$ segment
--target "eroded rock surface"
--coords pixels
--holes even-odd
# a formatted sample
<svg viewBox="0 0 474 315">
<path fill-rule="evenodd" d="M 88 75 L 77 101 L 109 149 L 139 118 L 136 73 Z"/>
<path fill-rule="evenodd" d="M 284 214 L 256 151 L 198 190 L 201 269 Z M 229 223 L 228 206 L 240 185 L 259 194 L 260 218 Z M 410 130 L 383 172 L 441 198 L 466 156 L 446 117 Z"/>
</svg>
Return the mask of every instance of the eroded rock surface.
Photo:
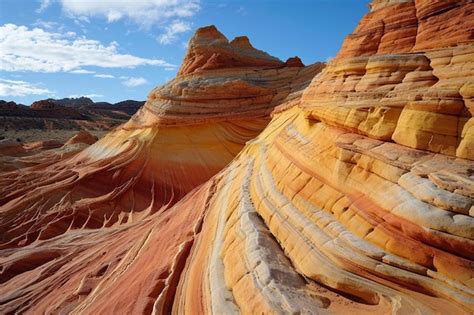
<svg viewBox="0 0 474 315">
<path fill-rule="evenodd" d="M 49 165 L 73 156 L 97 141 L 97 138 L 86 131 L 80 131 L 65 143 L 62 143 L 56 140 L 48 140 L 23 143 L 10 140 L 2 140 L 0 143 L 0 176 L 5 172 L 9 172 L 18 170 L 24 168 L 39 165 L 38 170 L 44 169 Z M 6 173 L 6 177 L 11 176 Z"/>
<path fill-rule="evenodd" d="M 190 64 L 199 65 L 193 70 L 182 71 L 178 77 L 151 92 L 145 105 L 132 119 L 81 152 L 54 160 L 50 155 L 34 158 L 40 162 L 32 165 L 32 156 L 14 160 L 23 163 L 20 170 L 1 173 L 0 188 L 0 280 L 0 310 L 7 312 L 33 310 L 37 312 L 80 312 L 95 309 L 100 312 L 148 312 L 159 305 L 162 311 L 170 310 L 178 280 L 189 254 L 195 235 L 199 233 L 208 200 L 212 194 L 207 188 L 214 187 L 212 180 L 201 188 L 202 192 L 191 195 L 185 211 L 180 207 L 171 207 L 193 189 L 204 183 L 228 164 L 241 150 L 246 142 L 256 137 L 268 123 L 272 109 L 298 104 L 303 90 L 325 65 L 319 63 L 306 67 L 302 65 L 287 65 L 275 58 L 252 47 L 248 39 L 241 37 L 230 42 L 214 27 L 207 27 L 197 31 L 190 44 L 182 69 Z M 94 293 L 104 280 L 120 266 L 129 274 L 131 263 L 142 276 L 134 275 L 134 285 L 126 277 L 114 278 L 103 288 L 105 303 L 96 303 L 100 297 Z M 93 141 L 89 135 L 81 134 L 68 141 L 66 148 Z M 232 63 L 215 63 L 218 50 L 218 60 L 233 59 Z M 146 250 L 153 250 L 152 256 L 140 256 Z M 121 280 L 124 291 L 117 289 Z M 190 54 L 200 62 L 190 61 Z M 159 264 L 150 262 L 161 259 Z M 167 240 L 159 245 L 159 239 Z M 127 291 L 128 297 L 120 297 Z M 136 265 L 137 259 L 144 263 Z"/>
<path fill-rule="evenodd" d="M 0 311 L 9 312 L 19 311 L 84 314 L 114 313 L 195 314 L 327 313 L 332 314 L 471 314 L 474 310 L 474 200 L 474 167 L 472 121 L 474 58 L 472 31 L 472 3 L 468 1 L 375 0 L 354 33 L 347 38 L 338 56 L 321 72 L 322 65 L 302 67 L 294 60 L 285 64 L 254 49 L 245 37 L 229 42 L 213 26 L 199 30 L 192 41 L 178 78 L 152 91 L 144 108 L 123 126 L 75 156 L 42 169 L 13 172 L 2 178 L 0 262 Z M 201 59 L 204 41 L 211 47 Z"/>
</svg>

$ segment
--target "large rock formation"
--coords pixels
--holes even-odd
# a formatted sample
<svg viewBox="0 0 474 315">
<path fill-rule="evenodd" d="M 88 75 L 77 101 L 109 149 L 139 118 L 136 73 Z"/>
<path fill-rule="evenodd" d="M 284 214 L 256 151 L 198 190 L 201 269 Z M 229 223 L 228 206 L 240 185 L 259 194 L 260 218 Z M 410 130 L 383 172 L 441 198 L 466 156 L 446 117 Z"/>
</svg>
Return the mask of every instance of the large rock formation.
<svg viewBox="0 0 474 315">
<path fill-rule="evenodd" d="M 173 293 L 177 284 L 156 285 L 165 281 L 177 281 L 190 247 L 181 247 L 181 241 L 192 239 L 197 232 L 204 213 L 202 205 L 207 204 L 206 195 L 212 195 L 204 190 L 186 204 L 189 209 L 176 211 L 169 208 L 191 191 L 208 180 L 227 165 L 240 151 L 248 141 L 256 137 L 269 122 L 271 110 L 298 103 L 303 90 L 323 67 L 320 63 L 306 67 L 293 61 L 290 65 L 253 48 L 248 41 L 238 38 L 230 43 L 215 27 L 206 27 L 196 32 L 184 61 L 181 73 L 177 78 L 151 92 L 145 105 L 131 120 L 80 153 L 55 163 L 44 163 L 12 172 L 2 173 L 0 183 L 0 263 L 1 267 L 0 311 L 22 311 L 33 308 L 39 312 L 65 311 L 82 308 L 102 277 L 128 260 L 133 246 L 143 238 L 164 237 L 160 250 L 149 254 L 170 258 L 161 260 L 163 269 L 178 264 L 176 272 L 164 275 L 157 265 L 133 265 L 141 269 L 150 268 L 144 275 L 147 283 L 153 283 L 154 290 L 139 297 L 134 293 L 129 295 L 130 300 L 123 299 L 124 311 L 149 311 L 156 298 L 166 288 L 167 295 Z M 234 60 L 230 63 L 216 63 L 216 54 L 218 60 Z M 124 282 L 126 290 L 139 288 Z M 101 266 L 98 275 L 95 269 L 105 262 L 111 266 Z M 162 301 L 169 307 L 170 296 Z M 106 304 L 93 306 L 106 309 Z M 152 236 L 150 228 L 159 233 Z M 137 275 L 136 285 L 141 285 Z M 174 258 L 178 253 L 182 258 Z"/>
<path fill-rule="evenodd" d="M 94 314 L 105 313 L 201 314 L 258 313 L 468 314 L 474 312 L 473 127 L 472 113 L 474 77 L 473 6 L 469 1 L 376 0 L 353 34 L 347 38 L 338 56 L 318 75 L 321 64 L 303 68 L 293 59 L 285 64 L 253 48 L 244 37 L 230 42 L 212 26 L 198 31 L 190 46 L 177 79 L 152 91 L 146 104 L 128 123 L 74 157 L 49 166 L 2 174 L 0 185 L 0 231 L 3 236 L 0 246 L 0 311 L 9 312 L 29 311 L 52 313 Z M 300 94 L 312 76 L 312 83 Z"/>
</svg>

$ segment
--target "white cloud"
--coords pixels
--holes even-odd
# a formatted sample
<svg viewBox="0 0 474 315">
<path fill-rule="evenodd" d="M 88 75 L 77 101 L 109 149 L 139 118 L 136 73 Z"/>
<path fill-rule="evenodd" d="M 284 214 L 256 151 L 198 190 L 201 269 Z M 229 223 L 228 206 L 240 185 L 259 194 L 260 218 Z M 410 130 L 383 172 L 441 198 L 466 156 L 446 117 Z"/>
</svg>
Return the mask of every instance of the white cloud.
<svg viewBox="0 0 474 315">
<path fill-rule="evenodd" d="M 67 34 L 49 32 L 38 28 L 30 29 L 25 26 L 19 26 L 12 24 L 6 24 L 0 27 L 0 70 L 12 72 L 17 71 L 48 72 L 67 72 L 78 70 L 84 66 L 94 66 L 106 68 L 132 68 L 144 65 L 149 65 L 167 67 L 177 67 L 160 59 L 148 59 L 118 52 L 118 45 L 115 41 L 107 46 L 98 41 Z"/>
<path fill-rule="evenodd" d="M 108 22 L 114 22 L 123 19 L 128 19 L 144 28 L 148 28 L 155 24 L 161 24 L 172 19 L 183 18 L 187 18 L 196 14 L 200 9 L 200 0 L 141 0 L 137 1 L 121 0 L 107 0 L 95 1 L 73 0 L 54 0 L 61 4 L 64 12 L 69 16 L 73 18 L 84 17 L 101 17 L 107 19 Z M 40 9 L 44 10 L 50 4 L 51 0 L 43 0 L 41 4 Z"/>
<path fill-rule="evenodd" d="M 191 25 L 189 23 L 182 21 L 176 20 L 178 21 L 173 21 L 171 24 L 166 27 L 165 28 L 165 33 L 159 36 L 158 41 L 162 44 L 169 44 L 176 40 L 179 34 L 189 31 L 191 29 Z"/>
<path fill-rule="evenodd" d="M 32 84 L 28 82 L 22 81 L 10 80 L 4 79 L 0 79 L 0 96 L 19 96 L 34 95 L 53 94 L 53 92 L 47 89 L 38 87 L 37 84 Z"/>
<path fill-rule="evenodd" d="M 108 74 L 95 74 L 94 77 L 101 78 L 115 78 L 115 76 Z"/>
<path fill-rule="evenodd" d="M 60 24 L 56 22 L 49 21 L 45 21 L 40 19 L 37 19 L 35 23 L 31 24 L 34 26 L 46 29 L 59 29 L 64 27 L 62 26 L 60 26 Z"/>
<path fill-rule="evenodd" d="M 78 70 L 74 70 L 70 71 L 70 73 L 79 74 L 94 74 L 95 72 L 96 71 L 92 71 L 83 69 L 76 69 Z"/>
<path fill-rule="evenodd" d="M 40 6 L 36 11 L 37 13 L 41 13 L 42 12 L 51 5 L 53 1 L 51 0 L 41 0 L 40 2 Z"/>
<path fill-rule="evenodd" d="M 149 82 L 144 78 L 142 77 L 129 77 L 131 78 L 127 78 L 124 82 L 123 80 L 122 84 L 128 87 L 134 87 L 146 84 Z"/>
<path fill-rule="evenodd" d="M 78 98 L 82 97 L 93 98 L 101 98 L 105 96 L 101 94 L 72 94 L 74 95 L 69 95 L 68 98 Z"/>
</svg>

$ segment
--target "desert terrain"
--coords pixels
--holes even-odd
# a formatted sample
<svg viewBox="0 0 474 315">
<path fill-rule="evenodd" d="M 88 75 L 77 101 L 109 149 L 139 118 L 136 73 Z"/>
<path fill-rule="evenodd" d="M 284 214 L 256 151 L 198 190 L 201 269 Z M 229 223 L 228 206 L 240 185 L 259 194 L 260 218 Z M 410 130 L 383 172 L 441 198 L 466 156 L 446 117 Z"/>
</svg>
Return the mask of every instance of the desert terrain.
<svg viewBox="0 0 474 315">
<path fill-rule="evenodd" d="M 144 105 L 121 124 L 110 124 L 111 131 L 94 127 L 63 142 L 79 129 L 61 128 L 60 143 L 47 143 L 32 135 L 23 135 L 25 143 L 3 142 L 0 176 L 0 313 L 64 314 L 469 314 L 474 310 L 474 7 L 473 1 L 375 0 L 332 60 L 306 65 L 296 56 L 283 61 L 253 46 L 247 35 L 228 39 L 214 24 L 196 29 L 175 78 L 151 90 Z M 54 112 L 59 108 L 70 117 L 67 127 L 75 125 L 84 111 L 47 102 L 32 106 Z M 13 123 L 8 137 L 18 137 Z"/>
<path fill-rule="evenodd" d="M 48 99 L 35 102 L 29 106 L 18 104 L 11 102 L 0 101 L 0 140 L 12 140 L 24 143 L 45 140 L 55 140 L 63 143 L 82 130 L 87 131 L 97 137 L 100 138 L 115 127 L 126 122 L 145 102 L 133 101 L 130 100 L 113 104 L 104 102 L 94 103 L 91 99 L 84 97 L 79 98 L 69 98 L 58 100 Z"/>
</svg>

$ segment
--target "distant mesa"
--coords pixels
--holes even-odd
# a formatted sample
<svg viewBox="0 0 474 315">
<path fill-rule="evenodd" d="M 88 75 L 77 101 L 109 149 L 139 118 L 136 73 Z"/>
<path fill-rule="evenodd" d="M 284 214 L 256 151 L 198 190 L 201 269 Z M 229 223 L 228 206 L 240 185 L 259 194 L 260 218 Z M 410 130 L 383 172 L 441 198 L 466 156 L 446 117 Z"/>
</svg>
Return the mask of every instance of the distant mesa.
<svg viewBox="0 0 474 315">
<path fill-rule="evenodd" d="M 33 102 L 30 107 L 31 109 L 38 110 L 42 110 L 61 109 L 65 107 L 63 106 L 62 106 L 57 103 L 53 100 L 49 99 L 45 100 L 42 100 Z"/>
<path fill-rule="evenodd" d="M 33 102 L 30 106 L 0 100 L 0 117 L 4 117 L 3 122 L 7 129 L 18 129 L 17 125 L 22 125 L 21 129 L 45 129 L 47 124 L 54 129 L 82 129 L 82 127 L 76 123 L 66 124 L 62 123 L 58 123 L 58 120 L 81 121 L 90 121 L 89 126 L 96 129 L 104 129 L 108 130 L 112 127 L 125 122 L 143 106 L 144 101 L 126 100 L 114 104 L 106 102 L 95 102 L 85 96 L 80 98 L 46 99 Z M 24 118 L 24 122 L 16 121 L 19 118 Z M 45 121 L 42 119 L 53 119 L 53 121 Z"/>
<path fill-rule="evenodd" d="M 76 98 L 72 98 L 54 99 L 48 99 L 56 104 L 61 105 L 67 107 L 84 107 L 91 106 L 95 104 L 90 98 L 86 97 L 80 97 Z"/>
<path fill-rule="evenodd" d="M 145 103 L 145 101 L 125 100 L 126 101 L 121 101 L 113 104 L 106 102 L 96 102 L 88 106 L 89 109 L 100 110 L 108 110 L 121 111 L 131 115 L 135 114 Z"/>
<path fill-rule="evenodd" d="M 15 110 L 20 106 L 15 103 L 16 102 L 10 101 L 9 102 L 2 100 L 0 100 L 0 110 Z"/>
</svg>

